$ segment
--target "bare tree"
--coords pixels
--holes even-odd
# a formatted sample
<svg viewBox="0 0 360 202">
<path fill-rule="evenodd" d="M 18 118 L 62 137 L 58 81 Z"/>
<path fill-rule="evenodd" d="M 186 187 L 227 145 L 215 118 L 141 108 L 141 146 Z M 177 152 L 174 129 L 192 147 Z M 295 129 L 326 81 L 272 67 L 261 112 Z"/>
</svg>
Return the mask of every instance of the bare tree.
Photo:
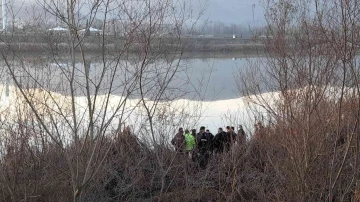
<svg viewBox="0 0 360 202">
<path fill-rule="evenodd" d="M 253 69 L 249 70 L 246 77 L 240 77 L 243 82 L 243 90 L 249 97 L 249 101 L 256 104 L 265 110 L 269 118 L 269 128 L 268 135 L 277 140 L 274 144 L 280 144 L 286 151 L 285 161 L 288 161 L 286 165 L 288 172 L 278 167 L 284 163 L 274 160 L 278 157 L 269 156 L 269 166 L 278 168 L 278 174 L 288 173 L 289 188 L 288 192 L 300 194 L 286 197 L 294 197 L 288 200 L 310 201 L 308 200 L 345 201 L 350 199 L 355 193 L 351 191 L 355 186 L 358 155 L 356 151 L 358 127 L 358 95 L 359 95 L 357 82 L 358 72 L 358 63 L 356 56 L 358 49 L 358 30 L 357 26 L 358 18 L 358 1 L 282 1 L 270 1 L 264 1 L 267 19 L 266 38 L 264 42 L 266 49 L 265 57 L 257 63 L 252 64 Z M 350 113 L 350 106 L 354 107 L 355 113 Z"/>
<path fill-rule="evenodd" d="M 6 34 L 2 37 L 8 48 L 1 53 L 7 72 L 16 88 L 20 102 L 18 106 L 26 104 L 23 109 L 19 107 L 19 130 L 25 128 L 29 130 L 19 133 L 30 137 L 21 137 L 21 150 L 28 146 L 29 156 L 46 163 L 64 175 L 71 185 L 74 201 L 80 201 L 105 164 L 113 146 L 113 141 L 107 141 L 117 136 L 114 131 L 122 131 L 125 123 L 131 122 L 136 110 L 145 110 L 147 119 L 143 121 L 136 130 L 150 131 L 152 144 L 157 145 L 162 138 L 155 132 L 154 123 L 156 116 L 160 117 L 163 109 L 173 101 L 187 93 L 181 86 L 186 85 L 187 81 L 176 79 L 176 75 L 186 67 L 180 65 L 185 48 L 180 35 L 187 18 L 191 17 L 197 19 L 197 15 L 189 12 L 191 3 L 187 4 L 182 1 L 155 1 L 151 0 L 127 1 L 96 0 L 92 1 L 73 1 L 39 0 L 32 10 L 35 15 L 33 19 L 39 25 L 43 22 L 57 26 L 62 25 L 64 30 L 47 30 L 53 27 L 42 27 L 42 31 L 34 32 L 40 41 L 32 44 L 43 52 L 50 53 L 31 61 L 25 61 L 18 49 Z M 160 153 L 155 153 L 162 177 L 161 194 L 165 191 L 165 177 L 171 166 L 166 167 Z M 43 159 L 42 153 L 57 151 L 59 156 L 65 159 L 64 165 L 57 166 L 53 159 Z M 15 187 L 17 182 L 11 181 L 15 184 L 7 186 L 13 201 L 25 200 Z M 101 30 L 95 30 L 91 27 L 98 18 L 102 21 Z M 109 27 L 120 27 L 115 30 L 116 34 L 108 34 Z M 9 159 L 12 152 L 19 150 L 15 149 L 3 152 Z M 34 153 L 32 149 L 35 145 L 40 153 Z M 177 123 L 173 121 L 170 128 L 174 128 Z M 13 34 L 12 39 L 16 40 L 18 36 Z M 184 110 L 176 114 L 185 114 Z"/>
</svg>

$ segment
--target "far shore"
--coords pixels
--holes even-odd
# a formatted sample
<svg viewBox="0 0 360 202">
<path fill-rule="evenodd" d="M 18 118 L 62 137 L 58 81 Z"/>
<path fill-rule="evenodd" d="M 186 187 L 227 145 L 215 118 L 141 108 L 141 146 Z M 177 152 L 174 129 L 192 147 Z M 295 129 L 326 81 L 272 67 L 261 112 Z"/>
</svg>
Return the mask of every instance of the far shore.
<svg viewBox="0 0 360 202">
<path fill-rule="evenodd" d="M 251 39 L 234 38 L 181 38 L 181 45 L 173 38 L 155 39 L 150 50 L 154 53 L 171 53 L 175 54 L 179 52 L 180 48 L 185 58 L 228 58 L 251 57 L 255 57 L 263 54 L 264 48 L 260 42 L 256 42 Z M 23 37 L 25 36 L 6 36 L 0 35 L 0 50 L 8 54 L 14 53 L 24 55 L 43 55 L 62 55 L 66 56 L 69 51 L 69 47 L 64 36 L 50 36 L 44 35 Z M 126 52 L 135 54 L 141 51 L 143 44 L 133 42 L 129 44 L 125 44 L 125 39 L 108 36 L 105 39 L 100 36 L 92 36 L 84 39 L 82 46 L 82 50 L 96 55 L 101 55 L 105 50 L 105 55 L 117 55 L 115 53 L 126 50 Z M 75 50 L 80 53 L 80 49 L 78 48 Z M 103 40 L 107 43 L 103 44 Z"/>
<path fill-rule="evenodd" d="M 264 52 L 263 48 L 259 47 L 239 47 L 235 50 L 218 50 L 217 48 L 204 50 L 199 49 L 183 50 L 182 53 L 182 59 L 191 59 L 220 58 L 233 58 L 231 59 L 241 58 L 264 57 Z M 50 58 L 54 56 L 63 58 L 70 57 L 68 49 L 57 50 L 53 50 L 46 45 L 38 44 L 33 45 L 29 46 L 22 44 L 8 44 L 0 43 L 0 51 L 4 52 L 8 55 L 17 55 L 23 58 L 35 58 L 39 57 L 46 58 Z M 102 50 L 98 48 L 96 49 L 85 49 L 85 57 L 98 58 L 102 58 Z M 110 58 L 120 55 L 115 53 L 115 50 L 107 49 L 105 56 Z M 134 50 L 130 50 L 127 55 L 133 55 L 135 56 L 138 52 Z M 172 52 L 170 51 L 166 54 L 173 54 L 177 59 L 180 52 Z M 80 50 L 75 54 L 80 57 Z"/>
</svg>

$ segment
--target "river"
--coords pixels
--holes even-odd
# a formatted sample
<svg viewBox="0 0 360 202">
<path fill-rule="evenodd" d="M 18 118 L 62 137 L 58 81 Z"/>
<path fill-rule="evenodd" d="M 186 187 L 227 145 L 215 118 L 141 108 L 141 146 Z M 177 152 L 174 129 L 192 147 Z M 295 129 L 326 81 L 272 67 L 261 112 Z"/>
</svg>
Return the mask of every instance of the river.
<svg viewBox="0 0 360 202">
<path fill-rule="evenodd" d="M 164 99 L 161 103 L 168 103 L 170 99 L 172 108 L 184 108 L 187 114 L 196 114 L 195 123 L 179 119 L 175 121 L 178 126 L 182 124 L 186 128 L 197 128 L 205 126 L 215 133 L 218 127 L 234 126 L 243 125 L 248 132 L 252 132 L 252 126 L 255 120 L 255 116 L 250 114 L 248 103 L 245 102 L 240 90 L 241 80 L 238 75 L 246 70 L 249 61 L 257 60 L 256 57 L 215 57 L 187 58 L 180 61 L 153 61 L 144 72 L 145 95 L 150 101 L 155 98 L 154 93 L 160 89 L 159 85 L 155 82 L 156 78 L 166 78 L 166 70 L 177 70 L 163 95 L 169 100 Z M 74 86 L 74 91 L 77 98 L 77 104 L 82 109 L 80 114 L 84 115 L 87 108 L 86 103 L 85 81 L 86 73 L 82 68 L 86 66 L 89 71 L 90 85 L 90 91 L 93 95 L 103 72 L 104 76 L 103 84 L 98 86 L 98 91 L 104 96 L 109 92 L 112 96 L 110 103 L 110 108 L 115 108 L 122 99 L 126 90 L 132 89 L 133 91 L 129 97 L 131 101 L 127 106 L 135 106 L 140 96 L 140 91 L 136 87 L 132 88 L 127 85 L 135 80 L 132 74 L 141 68 L 141 64 L 128 60 L 111 60 L 104 63 L 96 60 L 87 60 L 85 66 L 80 62 L 76 63 Z M 56 93 L 56 101 L 68 98 L 70 94 L 69 81 L 71 74 L 71 63 L 67 60 L 46 60 L 34 57 L 24 61 L 11 63 L 11 68 L 23 89 L 45 89 Z M 14 96 L 16 91 L 8 68 L 4 65 L 1 78 L 2 85 L 1 100 L 3 104 L 0 108 L 4 116 L 11 117 L 4 114 L 5 109 L 10 109 L 19 95 Z M 137 111 L 137 116 L 132 116 L 125 121 L 129 125 L 136 125 L 143 120 L 139 114 L 143 114 Z M 115 129 L 117 125 L 116 119 L 111 124 L 111 129 Z M 113 90 L 108 91 L 110 83 Z M 58 101 L 63 106 L 63 101 Z M 82 119 L 85 124 L 87 119 Z M 115 71 L 115 77 L 111 77 Z M 105 119 L 110 120 L 110 116 Z"/>
</svg>

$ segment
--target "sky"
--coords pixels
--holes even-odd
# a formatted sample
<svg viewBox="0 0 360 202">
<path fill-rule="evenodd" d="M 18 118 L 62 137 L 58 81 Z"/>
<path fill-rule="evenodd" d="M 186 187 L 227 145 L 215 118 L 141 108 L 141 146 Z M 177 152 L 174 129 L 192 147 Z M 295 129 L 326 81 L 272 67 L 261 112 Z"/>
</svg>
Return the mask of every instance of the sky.
<svg viewBox="0 0 360 202">
<path fill-rule="evenodd" d="M 208 0 L 207 4 L 207 8 L 204 15 L 205 19 L 207 16 L 209 20 L 214 21 L 221 21 L 228 24 L 234 23 L 235 24 L 242 24 L 251 25 L 255 23 L 257 24 L 265 22 L 263 15 L 263 9 L 260 5 L 259 0 Z"/>
<path fill-rule="evenodd" d="M 191 0 L 191 3 L 195 5 L 194 9 L 198 8 L 195 4 L 199 4 L 201 8 L 206 9 L 200 21 L 206 22 L 211 21 L 215 22 L 218 21 L 223 22 L 227 24 L 255 25 L 264 24 L 263 9 L 259 2 L 261 0 Z M 19 6 L 24 2 L 26 6 L 37 1 L 35 0 L 15 0 Z"/>
</svg>

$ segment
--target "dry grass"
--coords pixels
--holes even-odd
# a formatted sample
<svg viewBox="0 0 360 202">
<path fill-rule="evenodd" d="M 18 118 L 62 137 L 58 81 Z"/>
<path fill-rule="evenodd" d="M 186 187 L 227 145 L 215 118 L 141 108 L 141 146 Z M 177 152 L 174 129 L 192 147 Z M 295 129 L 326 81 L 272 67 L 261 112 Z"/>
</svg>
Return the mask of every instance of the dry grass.
<svg viewBox="0 0 360 202">
<path fill-rule="evenodd" d="M 100 140 L 105 147 L 111 147 L 109 154 L 101 168 L 100 174 L 95 177 L 81 197 L 81 201 L 205 201 L 321 201 L 326 200 L 329 183 L 329 168 L 324 165 L 329 165 L 335 156 L 334 166 L 338 169 L 342 161 L 341 157 L 346 148 L 347 138 L 342 146 L 337 145 L 337 154 L 333 152 L 334 146 L 333 142 L 314 151 L 310 164 L 304 167 L 304 157 L 300 153 L 303 148 L 296 146 L 296 142 L 289 142 L 285 135 L 297 136 L 301 134 L 284 134 L 279 131 L 285 131 L 284 126 L 278 125 L 265 128 L 263 140 L 251 141 L 244 145 L 235 145 L 231 153 L 212 156 L 206 170 L 198 170 L 192 161 L 176 153 L 170 148 L 163 146 L 156 149 L 151 149 L 134 136 L 121 133 L 116 140 L 104 139 Z M 9 146 L 6 155 L 2 157 L 1 166 L 0 195 L 2 201 L 73 201 L 71 184 L 64 152 L 72 152 L 71 145 L 66 151 L 62 151 L 55 146 L 48 144 L 46 149 L 41 150 L 35 147 L 30 147 L 28 142 L 21 141 L 17 144 Z M 351 198 L 355 199 L 359 196 L 355 190 L 355 184 L 352 180 L 353 166 L 350 159 L 354 158 L 355 152 L 351 150 L 347 157 L 343 170 L 335 187 L 335 201 L 345 201 Z M 326 141 L 326 139 L 317 139 L 312 148 L 323 145 L 320 141 Z M 86 156 L 88 152 L 85 147 L 82 155 Z M 160 165 L 168 172 L 161 173 Z M 161 189 L 162 179 L 164 179 L 165 187 Z M 80 159 L 78 164 L 84 166 Z M 157 161 L 160 156 L 161 162 Z"/>
</svg>

